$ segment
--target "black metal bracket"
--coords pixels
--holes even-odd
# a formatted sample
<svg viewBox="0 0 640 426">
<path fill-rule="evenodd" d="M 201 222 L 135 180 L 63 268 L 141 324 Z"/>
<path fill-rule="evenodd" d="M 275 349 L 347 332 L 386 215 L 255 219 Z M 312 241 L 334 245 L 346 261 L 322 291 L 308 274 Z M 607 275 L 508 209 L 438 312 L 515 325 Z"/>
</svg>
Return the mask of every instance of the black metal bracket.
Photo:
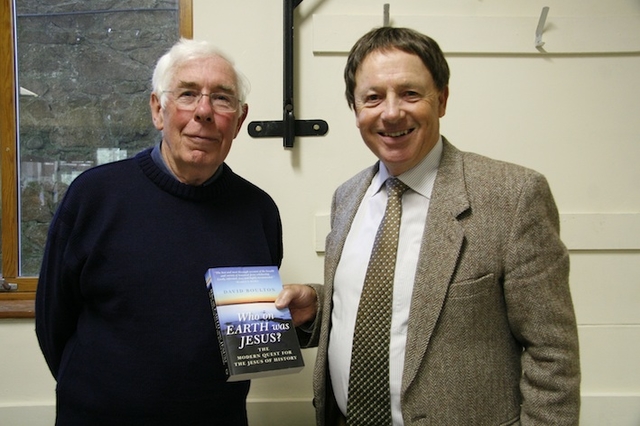
<svg viewBox="0 0 640 426">
<path fill-rule="evenodd" d="M 294 50 L 293 46 L 294 36 L 294 9 L 304 0 L 284 0 L 283 57 L 283 121 L 253 121 L 248 124 L 248 132 L 253 138 L 266 137 L 283 137 L 283 148 L 290 148 L 294 146 L 295 136 L 324 136 L 328 130 L 328 124 L 323 120 L 295 120 L 293 101 L 294 87 L 293 81 L 294 75 L 293 63 L 294 59 Z"/>
</svg>

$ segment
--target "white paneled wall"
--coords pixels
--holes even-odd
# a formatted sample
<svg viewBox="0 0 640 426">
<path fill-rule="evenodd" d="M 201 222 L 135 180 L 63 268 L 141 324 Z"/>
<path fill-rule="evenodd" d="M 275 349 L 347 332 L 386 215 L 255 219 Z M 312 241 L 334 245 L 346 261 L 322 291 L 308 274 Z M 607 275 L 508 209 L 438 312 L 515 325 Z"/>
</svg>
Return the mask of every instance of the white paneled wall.
<svg viewBox="0 0 640 426">
<path fill-rule="evenodd" d="M 583 375 L 583 425 L 640 426 L 640 351 L 640 168 L 635 164 L 640 156 L 640 132 L 636 123 L 640 108 L 640 86 L 636 82 L 640 67 L 640 4 L 633 0 L 555 0 L 551 1 L 511 0 L 404 1 L 372 2 L 368 0 L 304 0 L 296 10 L 296 87 L 295 112 L 298 119 L 325 119 L 330 125 L 326 137 L 297 138 L 294 150 L 284 150 L 280 139 L 255 139 L 241 134 L 228 160 L 234 169 L 267 189 L 279 203 L 284 223 L 286 253 L 281 275 L 290 283 L 322 280 L 322 253 L 332 192 L 339 184 L 374 160 L 360 139 L 352 114 L 344 102 L 342 74 L 347 50 L 360 34 L 383 21 L 383 3 L 390 3 L 390 20 L 393 25 L 409 25 L 435 37 L 447 54 L 452 71 L 448 111 L 442 122 L 442 131 L 457 147 L 535 168 L 548 176 L 562 216 L 562 231 L 572 258 L 571 284 L 580 329 Z M 236 6 L 229 2 L 196 0 L 196 36 L 221 42 L 252 81 L 249 120 L 279 120 L 282 115 L 281 1 L 246 0 Z M 545 53 L 534 48 L 535 30 L 542 6 L 550 6 L 543 38 Z M 263 402 L 266 395 L 280 402 L 273 388 L 262 382 L 260 388 L 254 387 L 250 397 Z M 300 396 L 311 398 L 309 377 L 300 376 Z M 227 35 L 243 25 L 251 30 L 231 40 Z M 228 17 L 218 25 L 204 25 L 216 15 Z M 274 391 L 262 394 L 263 385 Z"/>
</svg>

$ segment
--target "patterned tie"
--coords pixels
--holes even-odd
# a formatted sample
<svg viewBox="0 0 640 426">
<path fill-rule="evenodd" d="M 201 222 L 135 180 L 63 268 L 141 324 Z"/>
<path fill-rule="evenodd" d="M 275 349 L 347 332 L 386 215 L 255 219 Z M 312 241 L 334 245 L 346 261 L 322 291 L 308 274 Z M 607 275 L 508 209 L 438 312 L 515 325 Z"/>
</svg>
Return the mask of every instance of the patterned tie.
<svg viewBox="0 0 640 426">
<path fill-rule="evenodd" d="M 379 425 L 391 425 L 389 373 L 389 348 L 394 274 L 401 214 L 402 210 L 401 197 L 408 187 L 398 179 L 393 177 L 386 180 L 388 199 L 385 213 L 377 232 L 368 266 L 358 309 L 354 334 L 349 381 L 347 409 L 347 425 L 352 426 Z"/>
</svg>

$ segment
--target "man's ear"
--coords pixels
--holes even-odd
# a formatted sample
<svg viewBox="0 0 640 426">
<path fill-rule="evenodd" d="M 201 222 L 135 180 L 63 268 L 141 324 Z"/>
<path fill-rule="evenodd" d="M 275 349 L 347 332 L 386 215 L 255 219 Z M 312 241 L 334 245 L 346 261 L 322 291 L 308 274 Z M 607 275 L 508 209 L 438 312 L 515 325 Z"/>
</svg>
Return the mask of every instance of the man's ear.
<svg viewBox="0 0 640 426">
<path fill-rule="evenodd" d="M 236 138 L 239 133 L 244 122 L 247 117 L 249 108 L 248 103 L 247 105 L 246 103 L 242 105 L 242 112 L 238 119 L 236 130 L 234 135 L 234 139 Z"/>
<path fill-rule="evenodd" d="M 443 117 L 444 116 L 446 112 L 446 108 L 449 95 L 449 87 L 447 86 L 439 93 L 438 97 L 439 103 L 439 117 Z"/>
<path fill-rule="evenodd" d="M 150 107 L 152 118 L 153 123 L 156 129 L 162 131 L 164 126 L 163 121 L 162 107 L 160 99 L 155 93 L 152 93 L 150 99 Z"/>
</svg>

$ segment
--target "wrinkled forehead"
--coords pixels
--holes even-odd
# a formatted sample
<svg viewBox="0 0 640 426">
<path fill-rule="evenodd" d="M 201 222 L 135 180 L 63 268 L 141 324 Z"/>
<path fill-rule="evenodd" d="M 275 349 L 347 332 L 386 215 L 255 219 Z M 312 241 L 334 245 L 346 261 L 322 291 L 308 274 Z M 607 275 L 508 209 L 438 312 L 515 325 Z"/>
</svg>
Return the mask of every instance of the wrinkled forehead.
<svg viewBox="0 0 640 426">
<path fill-rule="evenodd" d="M 173 76 L 171 84 L 173 88 L 187 88 L 211 90 L 222 90 L 232 93 L 237 94 L 238 88 L 237 76 L 233 67 L 227 60 L 221 57 L 216 56 L 212 57 L 191 59 L 178 66 Z"/>
</svg>

